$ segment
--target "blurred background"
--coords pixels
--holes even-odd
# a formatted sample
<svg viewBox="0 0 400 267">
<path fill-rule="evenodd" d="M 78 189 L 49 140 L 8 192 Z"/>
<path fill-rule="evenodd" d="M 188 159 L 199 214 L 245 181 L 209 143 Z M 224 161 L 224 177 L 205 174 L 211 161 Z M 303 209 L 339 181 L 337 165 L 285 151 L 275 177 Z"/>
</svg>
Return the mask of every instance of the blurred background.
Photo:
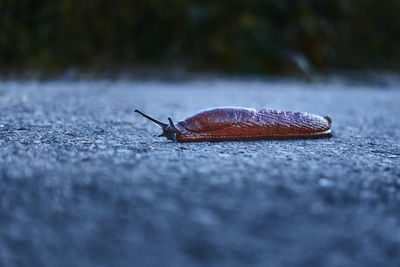
<svg viewBox="0 0 400 267">
<path fill-rule="evenodd" d="M 89 70 L 117 70 L 135 68 L 159 68 L 163 69 L 178 68 L 190 71 L 219 71 L 226 73 L 285 74 L 319 72 L 330 72 L 340 70 L 381 70 L 398 71 L 400 66 L 400 0 L 362 0 L 358 1 L 338 0 L 325 1 L 315 0 L 235 0 L 231 1 L 159 0 L 120 0 L 116 1 L 96 0 L 66 0 L 62 1 L 30 0 L 1 0 L 0 5 L 0 70 L 3 74 L 28 70 L 45 70 L 51 72 L 58 72 L 70 69 Z"/>
</svg>

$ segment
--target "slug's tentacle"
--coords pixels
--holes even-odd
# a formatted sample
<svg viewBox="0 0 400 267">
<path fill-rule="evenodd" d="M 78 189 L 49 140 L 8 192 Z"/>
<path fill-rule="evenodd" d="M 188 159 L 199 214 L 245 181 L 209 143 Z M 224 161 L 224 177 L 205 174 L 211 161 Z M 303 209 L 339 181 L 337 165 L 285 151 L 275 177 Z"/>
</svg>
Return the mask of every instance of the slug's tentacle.
<svg viewBox="0 0 400 267">
<path fill-rule="evenodd" d="M 147 115 L 136 109 L 135 112 L 139 113 L 140 114 L 144 117 L 156 124 L 156 125 L 162 129 L 163 129 L 168 125 L 166 124 L 161 122 L 154 119 Z"/>
<path fill-rule="evenodd" d="M 171 118 L 169 117 L 168 116 L 169 125 L 171 128 L 172 129 L 176 129 L 176 127 Z"/>
<path fill-rule="evenodd" d="M 168 118 L 170 125 L 166 124 L 154 119 L 147 115 L 143 113 L 136 109 L 136 110 L 134 111 L 138 113 L 149 120 L 154 123 L 163 130 L 163 133 L 157 136 L 160 137 L 165 137 L 171 140 L 176 141 L 177 141 L 177 135 L 178 131 L 173 122 L 171 118 Z"/>
<path fill-rule="evenodd" d="M 263 109 L 233 108 L 216 108 L 202 111 L 197 114 L 175 124 L 168 117 L 169 125 L 163 124 L 163 134 L 160 136 L 165 136 L 171 140 L 183 142 L 216 141 L 237 141 L 250 140 L 273 139 L 290 139 L 331 137 L 331 124 L 332 120 L 328 117 L 324 117 L 316 115 L 305 113 L 285 111 L 279 111 Z M 154 119 L 149 119 L 154 122 Z"/>
</svg>

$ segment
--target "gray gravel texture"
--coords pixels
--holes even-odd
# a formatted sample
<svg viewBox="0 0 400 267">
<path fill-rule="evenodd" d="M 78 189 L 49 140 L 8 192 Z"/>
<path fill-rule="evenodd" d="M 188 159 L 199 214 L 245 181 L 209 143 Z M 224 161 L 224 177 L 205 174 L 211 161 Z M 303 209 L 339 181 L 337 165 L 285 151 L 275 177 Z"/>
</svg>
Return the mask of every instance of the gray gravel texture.
<svg viewBox="0 0 400 267">
<path fill-rule="evenodd" d="M 339 79 L 313 83 L 285 80 L 233 80 L 227 78 L 183 81 L 0 81 L 0 266 L 398 266 L 400 261 L 400 92 L 398 83 L 353 84 Z M 157 137 L 161 130 L 132 111 L 137 108 L 162 121 L 171 116 L 176 122 L 200 110 L 217 106 L 239 106 L 299 111 L 328 115 L 333 119 L 333 138 L 316 140 L 233 142 L 217 143 L 177 143 Z"/>
</svg>

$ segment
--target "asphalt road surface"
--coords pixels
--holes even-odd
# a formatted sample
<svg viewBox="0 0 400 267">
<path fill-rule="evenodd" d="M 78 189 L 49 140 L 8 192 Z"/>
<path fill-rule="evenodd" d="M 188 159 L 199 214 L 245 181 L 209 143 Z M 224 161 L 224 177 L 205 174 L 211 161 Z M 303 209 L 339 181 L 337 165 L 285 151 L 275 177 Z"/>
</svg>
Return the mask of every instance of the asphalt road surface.
<svg viewBox="0 0 400 267">
<path fill-rule="evenodd" d="M 338 78 L 314 83 L 286 80 L 259 80 L 201 79 L 181 81 L 0 81 L 0 266 L 295 266 L 399 266 L 400 258 L 400 84 L 396 82 L 351 83 Z M 159 129 L 134 112 L 136 108 L 166 123 L 169 116 L 178 121 L 203 109 L 218 106 L 238 106 L 298 111 L 329 115 L 332 119 L 333 138 L 314 140 L 207 143 L 177 143 L 158 137 Z"/>
</svg>

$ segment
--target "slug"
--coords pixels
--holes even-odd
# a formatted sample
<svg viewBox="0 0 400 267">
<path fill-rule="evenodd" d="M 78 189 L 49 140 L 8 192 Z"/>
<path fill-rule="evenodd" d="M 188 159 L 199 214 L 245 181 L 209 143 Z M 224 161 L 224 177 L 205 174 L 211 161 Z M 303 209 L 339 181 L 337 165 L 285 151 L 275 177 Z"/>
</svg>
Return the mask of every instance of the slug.
<svg viewBox="0 0 400 267">
<path fill-rule="evenodd" d="M 239 141 L 256 140 L 279 139 L 295 139 L 322 138 L 331 136 L 331 124 L 332 120 L 328 117 L 324 117 L 306 113 L 286 111 L 280 111 L 263 109 L 237 108 L 228 107 L 226 108 L 216 108 L 204 110 L 175 124 L 173 122 L 171 118 L 168 118 L 169 124 L 162 123 L 135 109 L 135 111 L 154 123 L 164 131 L 159 137 L 165 137 L 171 140 L 179 142 L 226 141 Z"/>
</svg>

